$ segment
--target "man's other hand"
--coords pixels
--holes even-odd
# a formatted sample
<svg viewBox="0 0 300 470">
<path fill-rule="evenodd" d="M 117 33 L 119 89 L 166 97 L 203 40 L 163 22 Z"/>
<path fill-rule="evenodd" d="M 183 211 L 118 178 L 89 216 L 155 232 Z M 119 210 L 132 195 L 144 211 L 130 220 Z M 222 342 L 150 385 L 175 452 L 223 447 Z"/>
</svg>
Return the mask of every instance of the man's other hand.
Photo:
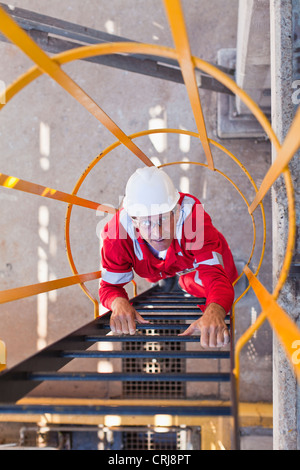
<svg viewBox="0 0 300 470">
<path fill-rule="evenodd" d="M 150 322 L 144 319 L 134 308 L 127 299 L 122 297 L 118 297 L 112 302 L 111 309 L 112 311 L 110 319 L 110 325 L 111 331 L 115 334 L 127 334 L 134 335 L 136 331 L 136 322 L 142 324 L 146 324 Z"/>
<path fill-rule="evenodd" d="M 191 335 L 198 332 L 201 335 L 200 340 L 202 347 L 221 347 L 229 343 L 230 339 L 229 331 L 225 322 L 226 313 L 224 309 L 220 305 L 215 303 L 210 303 L 203 314 L 199 319 L 195 321 L 182 333 L 179 335 Z"/>
</svg>

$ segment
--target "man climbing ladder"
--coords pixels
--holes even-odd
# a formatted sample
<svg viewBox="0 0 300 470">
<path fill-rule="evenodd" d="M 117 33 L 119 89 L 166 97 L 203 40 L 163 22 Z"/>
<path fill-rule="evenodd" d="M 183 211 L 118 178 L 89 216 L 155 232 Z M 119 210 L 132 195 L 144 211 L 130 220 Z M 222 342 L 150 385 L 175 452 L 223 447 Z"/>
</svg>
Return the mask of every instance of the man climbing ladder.
<svg viewBox="0 0 300 470">
<path fill-rule="evenodd" d="M 229 343 L 229 333 L 224 319 L 230 311 L 234 298 L 234 290 L 232 284 L 238 275 L 230 249 L 224 237 L 213 225 L 210 217 L 204 210 L 199 200 L 191 195 L 178 192 L 168 175 L 162 170 L 154 166 L 139 168 L 128 180 L 122 208 L 105 227 L 102 233 L 103 243 L 101 256 L 103 269 L 99 292 L 100 301 L 104 306 L 112 311 L 110 323 L 111 330 L 117 334 L 135 334 L 137 323 L 149 323 L 131 305 L 124 286 L 133 279 L 133 270 L 140 276 L 153 283 L 178 275 L 180 287 L 193 296 L 206 298 L 206 304 L 199 306 L 204 313 L 181 334 L 189 335 L 199 332 L 201 336 L 201 346 L 206 347 L 219 347 Z"/>
</svg>

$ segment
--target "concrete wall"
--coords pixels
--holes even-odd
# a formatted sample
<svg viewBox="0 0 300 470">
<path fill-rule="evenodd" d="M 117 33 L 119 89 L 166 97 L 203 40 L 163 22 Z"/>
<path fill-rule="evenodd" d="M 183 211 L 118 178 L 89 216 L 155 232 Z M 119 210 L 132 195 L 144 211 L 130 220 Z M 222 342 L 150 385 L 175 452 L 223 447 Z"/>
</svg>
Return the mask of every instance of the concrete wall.
<svg viewBox="0 0 300 470">
<path fill-rule="evenodd" d="M 271 104 L 270 89 L 271 85 L 270 68 L 270 31 L 269 4 L 269 0 L 240 0 L 239 5 L 239 10 L 237 40 L 236 77 L 236 81 L 239 86 L 248 93 L 261 108 L 269 111 Z M 237 96 L 236 102 L 238 114 L 250 114 L 250 111 Z"/>
<path fill-rule="evenodd" d="M 236 81 L 261 107 L 267 109 L 272 104 L 272 126 L 280 142 L 284 141 L 293 119 L 299 103 L 300 71 L 299 64 L 300 28 L 300 7 L 298 1 L 288 0 L 273 0 L 269 2 L 262 0 L 239 1 L 239 9 L 237 46 Z M 300 415 L 299 388 L 292 368 L 275 334 L 273 348 L 273 400 L 274 414 L 274 449 L 300 449 Z M 286 250 L 289 211 L 284 179 L 280 176 L 272 188 L 273 238 L 273 289 L 276 286 L 281 270 Z M 289 314 L 293 320 L 299 324 L 299 279 L 290 275 L 280 294 L 279 303 Z M 289 165 L 295 192 L 297 223 L 299 228 L 299 151 Z M 296 247 L 292 263 L 299 262 L 299 231 L 297 231 Z M 236 102 L 238 114 L 248 114 L 245 107 L 238 98 Z M 271 88 L 271 103 L 265 90 Z M 276 152 L 272 148 L 272 161 L 276 160 Z"/>
<path fill-rule="evenodd" d="M 272 125 L 281 143 L 282 143 L 290 127 L 299 103 L 296 92 L 300 84 L 299 52 L 300 38 L 300 9 L 299 2 L 290 0 L 286 1 L 271 0 L 271 36 L 272 90 Z M 276 336 L 274 336 L 274 367 L 273 371 L 274 383 L 274 448 L 282 450 L 300 450 L 300 398 L 299 387 L 289 362 Z M 279 177 L 272 189 L 273 215 L 273 281 L 275 287 L 277 283 L 285 253 L 288 224 L 288 206 L 283 177 Z M 288 312 L 292 319 L 300 325 L 299 280 L 290 276 L 282 289 L 279 299 L 280 305 Z M 299 151 L 291 161 L 289 165 L 295 192 L 297 228 L 300 224 L 299 185 Z M 298 259 L 300 242 L 299 229 L 297 232 L 296 249 L 294 254 L 293 263 Z M 273 149 L 272 155 L 273 161 L 277 156 Z"/>
</svg>

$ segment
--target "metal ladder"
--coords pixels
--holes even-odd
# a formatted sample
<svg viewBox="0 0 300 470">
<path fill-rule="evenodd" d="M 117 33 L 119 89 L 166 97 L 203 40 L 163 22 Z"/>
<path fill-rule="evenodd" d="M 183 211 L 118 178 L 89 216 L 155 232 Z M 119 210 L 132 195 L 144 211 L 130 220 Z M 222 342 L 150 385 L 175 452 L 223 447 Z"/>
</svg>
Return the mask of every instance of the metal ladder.
<svg viewBox="0 0 300 470">
<path fill-rule="evenodd" d="M 165 336 L 164 330 L 172 328 L 171 320 L 175 320 L 174 328 L 184 331 L 188 326 L 187 321 L 195 321 L 201 313 L 197 305 L 204 304 L 206 299 L 189 296 L 182 291 L 164 292 L 157 285 L 144 293 L 131 299 L 132 304 L 144 318 L 152 322 L 148 324 L 137 325 L 137 333 L 133 335 L 110 335 L 109 320 L 111 311 L 107 313 L 68 335 L 15 366 L 0 373 L 0 414 L 39 414 L 88 415 L 116 415 L 124 416 L 166 414 L 174 416 L 233 416 L 232 449 L 239 449 L 239 439 L 237 411 L 234 389 L 233 376 L 232 351 L 202 349 L 190 351 L 128 351 L 124 350 L 98 351 L 89 351 L 89 347 L 97 342 L 172 342 L 199 342 L 199 336 Z M 130 405 L 110 405 L 109 400 L 106 405 L 65 405 L 15 404 L 19 400 L 44 381 L 129 381 L 216 382 L 231 382 L 232 397 L 230 406 L 216 405 L 203 406 L 187 405 L 183 407 L 161 404 L 157 399 L 157 405 L 149 405 L 138 404 L 134 399 Z M 157 359 L 178 358 L 187 360 L 199 360 L 199 369 L 201 369 L 201 359 L 229 359 L 229 372 L 163 373 L 84 372 L 60 372 L 59 370 L 75 358 L 106 358 L 146 358 Z M 155 330 L 155 335 L 142 333 L 148 329 Z M 233 332 L 231 332 L 231 342 L 233 345 Z M 230 329 L 230 318 L 227 322 Z M 168 323 L 161 323 L 162 319 Z"/>
</svg>

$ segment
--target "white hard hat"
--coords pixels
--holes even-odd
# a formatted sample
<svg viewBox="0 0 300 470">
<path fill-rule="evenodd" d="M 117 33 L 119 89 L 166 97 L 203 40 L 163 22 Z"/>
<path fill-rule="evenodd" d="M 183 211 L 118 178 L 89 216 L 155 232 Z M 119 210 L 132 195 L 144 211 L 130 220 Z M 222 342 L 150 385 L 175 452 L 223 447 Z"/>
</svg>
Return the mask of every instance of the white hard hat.
<svg viewBox="0 0 300 470">
<path fill-rule="evenodd" d="M 125 197 L 123 201 L 123 207 L 130 216 L 140 217 L 156 215 L 168 212 L 174 208 L 180 197 L 179 193 L 175 188 L 171 179 L 163 170 L 159 169 L 155 166 L 138 168 L 129 179 L 126 186 Z"/>
</svg>

